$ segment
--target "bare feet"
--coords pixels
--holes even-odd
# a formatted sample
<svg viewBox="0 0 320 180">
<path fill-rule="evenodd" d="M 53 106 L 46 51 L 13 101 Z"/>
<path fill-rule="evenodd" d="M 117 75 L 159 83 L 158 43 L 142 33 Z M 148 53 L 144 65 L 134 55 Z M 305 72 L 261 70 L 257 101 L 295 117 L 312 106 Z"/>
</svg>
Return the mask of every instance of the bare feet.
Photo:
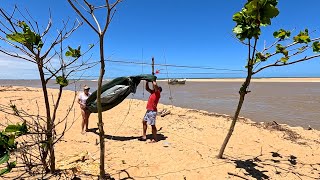
<svg viewBox="0 0 320 180">
<path fill-rule="evenodd" d="M 81 133 L 82 135 L 86 134 L 86 131 L 82 131 Z"/>
<path fill-rule="evenodd" d="M 148 143 L 156 143 L 158 141 L 153 139 Z"/>
<path fill-rule="evenodd" d="M 142 141 L 146 141 L 146 137 L 141 137 L 137 140 Z"/>
</svg>

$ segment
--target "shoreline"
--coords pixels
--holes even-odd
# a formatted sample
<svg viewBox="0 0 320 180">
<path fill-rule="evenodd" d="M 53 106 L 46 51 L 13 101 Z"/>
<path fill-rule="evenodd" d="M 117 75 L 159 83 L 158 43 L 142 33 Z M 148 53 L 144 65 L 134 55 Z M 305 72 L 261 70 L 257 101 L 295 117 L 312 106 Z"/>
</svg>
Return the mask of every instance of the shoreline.
<svg viewBox="0 0 320 180">
<path fill-rule="evenodd" d="M 320 78 L 252 78 L 252 82 L 320 82 Z M 190 79 L 186 78 L 186 83 L 189 82 L 244 82 L 245 80 L 245 78 L 229 78 L 231 79 L 225 78 L 217 78 L 209 79 L 204 78 L 198 79 Z M 161 79 L 157 81 L 163 82 L 168 81 L 168 79 Z M 184 79 L 182 78 L 176 78 L 179 79 Z"/>
<path fill-rule="evenodd" d="M 252 78 L 252 82 L 320 82 L 320 77 L 276 77 L 266 78 L 262 77 L 260 78 Z M 180 80 L 184 79 L 188 82 L 244 82 L 245 78 L 168 78 L 171 79 L 176 79 Z M 0 79 L 0 81 L 41 81 L 38 79 Z M 76 81 L 90 81 L 95 82 L 98 80 L 92 79 L 80 79 Z M 157 81 L 162 82 L 166 82 L 169 80 L 166 78 L 162 78 L 157 80 Z M 113 79 L 111 79 L 105 79 L 102 81 L 109 81 Z M 73 81 L 72 79 L 69 81 Z"/>
</svg>

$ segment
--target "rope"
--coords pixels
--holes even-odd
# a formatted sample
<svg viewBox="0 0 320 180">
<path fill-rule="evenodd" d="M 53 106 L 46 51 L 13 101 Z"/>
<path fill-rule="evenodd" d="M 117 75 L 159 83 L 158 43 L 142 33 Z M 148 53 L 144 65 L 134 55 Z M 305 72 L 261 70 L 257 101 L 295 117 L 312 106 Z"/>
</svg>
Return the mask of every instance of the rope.
<svg viewBox="0 0 320 180">
<path fill-rule="evenodd" d="M 129 107 L 127 112 L 123 120 L 119 126 L 111 137 L 111 139 L 112 141 L 114 136 L 122 126 L 129 114 L 130 113 L 132 101 L 133 100 L 132 97 L 129 101 Z M 134 96 L 133 94 L 132 96 Z"/>
<path fill-rule="evenodd" d="M 183 68 L 200 69 L 218 70 L 221 71 L 231 71 L 246 72 L 245 70 L 233 69 L 222 68 L 208 67 L 196 66 L 182 65 L 166 64 L 157 64 L 155 63 L 154 65 L 161 66 L 172 67 Z M 147 65 L 151 65 L 153 64 L 148 63 L 144 63 L 138 62 L 129 61 L 115 60 L 108 59 L 106 60 L 105 61 L 117 63 L 134 64 L 142 64 Z"/>
<path fill-rule="evenodd" d="M 168 67 L 182 68 L 197 69 L 213 70 L 222 71 L 227 71 L 242 72 L 246 72 L 245 70 L 235 69 L 222 68 L 210 67 L 196 66 L 184 65 L 166 64 L 157 64 L 155 63 L 154 65 Z M 152 65 L 151 63 L 146 63 L 142 61 L 143 62 L 129 61 L 115 60 L 107 59 L 106 62 L 110 62 L 124 64 L 129 64 L 146 65 Z M 97 62 L 93 62 L 69 67 L 66 69 L 80 67 L 84 65 L 89 65 L 98 63 L 101 61 L 95 61 Z"/>
<path fill-rule="evenodd" d="M 144 63 L 143 49 L 142 50 L 142 75 L 144 72 L 144 66 L 143 61 Z M 143 88 L 142 95 L 143 93 L 143 97 L 144 99 L 144 94 L 145 90 L 144 83 L 142 83 Z"/>
<path fill-rule="evenodd" d="M 168 85 L 170 95 L 169 98 L 171 102 L 171 110 L 173 107 L 173 99 L 171 89 L 171 87 L 169 83 L 167 83 Z M 167 78 L 169 82 L 169 80 L 168 69 L 166 65 Z M 166 59 L 165 52 L 164 54 L 165 64 L 167 64 Z"/>
</svg>

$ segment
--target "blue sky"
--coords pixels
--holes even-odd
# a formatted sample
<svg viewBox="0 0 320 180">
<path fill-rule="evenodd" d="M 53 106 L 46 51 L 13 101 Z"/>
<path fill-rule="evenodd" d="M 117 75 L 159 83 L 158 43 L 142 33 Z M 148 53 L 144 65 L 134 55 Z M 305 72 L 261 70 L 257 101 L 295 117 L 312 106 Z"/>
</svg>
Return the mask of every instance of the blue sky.
<svg viewBox="0 0 320 180">
<path fill-rule="evenodd" d="M 105 40 L 105 55 L 113 60 L 119 60 L 141 62 L 150 62 L 153 55 L 156 63 L 208 67 L 235 70 L 244 70 L 247 53 L 246 47 L 233 38 L 232 29 L 235 24 L 232 20 L 232 15 L 243 7 L 245 0 L 229 1 L 220 1 L 204 0 L 200 1 L 182 0 L 164 0 L 160 1 L 140 0 L 124 0 L 118 7 L 114 18 L 108 30 Z M 280 15 L 272 21 L 272 25 L 263 29 L 259 47 L 263 47 L 264 40 L 268 45 L 273 42 L 272 33 L 280 28 L 291 30 L 295 29 L 293 35 L 306 28 L 316 31 L 312 34 L 314 38 L 320 36 L 320 23 L 317 8 L 320 4 L 319 0 L 306 0 L 302 1 L 280 1 L 278 7 L 280 11 Z M 56 29 L 62 26 L 61 21 L 70 18 L 71 21 L 77 18 L 76 14 L 66 0 L 45 1 L 30 0 L 26 1 L 18 0 L 8 1 L 2 1 L 0 7 L 11 12 L 15 3 L 21 9 L 28 9 L 33 18 L 39 22 L 40 26 L 45 27 L 49 16 L 48 9 L 51 9 L 54 24 L 51 37 L 56 36 Z M 33 79 L 38 78 L 36 68 L 33 64 L 10 58 L 0 54 L 0 79 Z M 268 69 L 260 73 L 257 77 L 278 77 L 315 76 L 320 77 L 320 58 L 314 60 L 290 66 Z M 168 67 L 156 66 L 160 71 L 159 77 L 207 77 L 211 78 L 222 77 L 244 77 L 244 73 L 237 71 L 226 71 Z M 151 72 L 151 67 L 147 65 L 123 64 L 107 62 L 106 73 L 106 78 L 110 78 Z M 84 51 L 90 44 L 97 42 L 97 35 L 85 24 L 64 43 L 74 47 L 80 45 Z M 95 80 L 99 74 L 99 65 L 80 74 Z M 96 47 L 82 60 L 86 60 L 90 56 L 90 61 L 97 61 L 99 56 L 98 48 Z M 103 18 L 103 14 L 98 14 L 99 19 Z M 2 40 L 0 46 L 4 47 Z M 199 73 L 212 73 L 210 74 L 197 74 Z"/>
</svg>

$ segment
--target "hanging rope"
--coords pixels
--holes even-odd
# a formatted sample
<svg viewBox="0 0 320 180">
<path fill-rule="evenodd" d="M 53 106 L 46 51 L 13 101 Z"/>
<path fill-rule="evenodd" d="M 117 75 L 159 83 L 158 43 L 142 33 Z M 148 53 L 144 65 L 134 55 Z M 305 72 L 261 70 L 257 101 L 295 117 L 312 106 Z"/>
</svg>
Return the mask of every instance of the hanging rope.
<svg viewBox="0 0 320 180">
<path fill-rule="evenodd" d="M 169 98 L 171 102 L 171 108 L 173 108 L 173 99 L 171 89 L 171 87 L 169 83 L 166 84 L 168 84 L 169 92 L 170 94 L 168 95 L 170 95 Z M 169 82 L 168 68 L 166 65 L 167 78 Z M 167 64 L 165 53 L 164 51 L 164 56 L 165 64 Z"/>
<path fill-rule="evenodd" d="M 144 61 L 143 50 L 142 48 L 142 74 L 144 74 L 144 63 L 143 65 Z M 144 99 L 145 86 L 143 82 L 142 84 L 143 88 L 142 95 L 143 93 L 143 97 Z"/>
</svg>

